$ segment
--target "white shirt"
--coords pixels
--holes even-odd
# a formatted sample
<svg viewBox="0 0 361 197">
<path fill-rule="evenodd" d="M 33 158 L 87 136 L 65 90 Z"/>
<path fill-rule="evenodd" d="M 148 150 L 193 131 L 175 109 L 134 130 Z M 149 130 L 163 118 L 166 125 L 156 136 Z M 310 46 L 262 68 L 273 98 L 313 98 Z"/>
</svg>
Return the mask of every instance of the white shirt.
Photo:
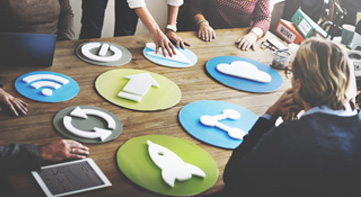
<svg viewBox="0 0 361 197">
<path fill-rule="evenodd" d="M 357 113 L 358 113 L 356 109 L 352 109 L 349 103 L 347 103 L 344 107 L 346 108 L 344 109 L 338 110 L 334 110 L 325 105 L 320 107 L 314 107 L 305 112 L 305 113 L 301 115 L 304 116 L 310 115 L 316 113 L 321 113 L 338 116 L 343 117 L 348 117 L 357 115 Z M 262 117 L 266 119 L 271 120 L 272 118 L 273 117 L 268 114 L 263 114 Z M 278 125 L 282 122 L 279 122 L 275 124 Z"/>
<path fill-rule="evenodd" d="M 348 103 L 344 106 L 345 108 L 346 109 L 336 110 L 330 109 L 329 107 L 325 106 L 318 107 L 314 107 L 310 109 L 301 116 L 305 116 L 316 113 L 321 113 L 338 116 L 345 117 L 355 116 L 357 114 L 357 110 L 355 108 L 353 111 L 349 103 Z"/>
<path fill-rule="evenodd" d="M 131 9 L 133 9 L 141 7 L 145 7 L 146 5 L 145 0 L 127 0 L 128 4 Z M 178 7 L 182 5 L 183 4 L 183 0 L 165 0 L 168 5 Z"/>
</svg>

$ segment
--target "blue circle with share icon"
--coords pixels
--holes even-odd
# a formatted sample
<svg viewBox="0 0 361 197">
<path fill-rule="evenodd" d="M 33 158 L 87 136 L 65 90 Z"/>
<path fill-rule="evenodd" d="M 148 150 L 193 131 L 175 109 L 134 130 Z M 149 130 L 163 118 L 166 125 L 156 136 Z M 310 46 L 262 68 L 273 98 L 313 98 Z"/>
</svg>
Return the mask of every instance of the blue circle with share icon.
<svg viewBox="0 0 361 197">
<path fill-rule="evenodd" d="M 231 103 L 221 101 L 209 100 L 203 100 L 190 103 L 183 107 L 180 111 L 178 116 L 180 124 L 193 137 L 203 142 L 219 148 L 234 149 L 240 145 L 243 141 L 243 136 L 248 133 L 258 119 L 257 115 L 247 109 Z"/>
<path fill-rule="evenodd" d="M 59 73 L 44 71 L 37 71 L 35 72 L 31 72 L 23 75 L 17 78 L 15 82 L 15 87 L 18 92 L 24 96 L 30 99 L 42 102 L 47 102 L 51 103 L 60 102 L 64 101 L 69 100 L 77 95 L 79 91 L 79 87 L 77 83 L 71 78 L 65 75 Z"/>
</svg>

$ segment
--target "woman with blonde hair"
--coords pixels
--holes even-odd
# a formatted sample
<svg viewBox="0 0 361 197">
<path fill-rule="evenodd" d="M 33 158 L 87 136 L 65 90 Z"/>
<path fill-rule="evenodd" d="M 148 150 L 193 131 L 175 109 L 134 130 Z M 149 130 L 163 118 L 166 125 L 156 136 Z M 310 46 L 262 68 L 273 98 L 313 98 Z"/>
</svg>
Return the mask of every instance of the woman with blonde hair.
<svg viewBox="0 0 361 197">
<path fill-rule="evenodd" d="M 350 105 L 347 93 L 351 74 L 347 55 L 341 47 L 329 40 L 311 38 L 302 43 L 296 55 L 295 60 L 292 65 L 292 72 L 286 72 L 291 75 L 292 88 L 288 89 L 258 120 L 253 127 L 245 137 L 241 145 L 235 149 L 225 169 L 223 178 L 226 185 L 225 191 L 228 196 L 332 196 L 361 196 L 361 190 L 357 181 L 361 175 L 361 115 Z M 281 116 L 285 122 L 275 127 L 275 122 Z M 306 111 L 298 120 L 295 115 L 301 110 Z"/>
</svg>

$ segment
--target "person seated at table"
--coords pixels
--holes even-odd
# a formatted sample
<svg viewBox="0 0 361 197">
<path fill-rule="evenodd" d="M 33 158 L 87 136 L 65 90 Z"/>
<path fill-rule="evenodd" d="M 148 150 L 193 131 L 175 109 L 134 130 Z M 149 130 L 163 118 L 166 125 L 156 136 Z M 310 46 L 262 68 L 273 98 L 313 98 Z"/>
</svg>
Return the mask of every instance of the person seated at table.
<svg viewBox="0 0 361 197">
<path fill-rule="evenodd" d="M 32 1 L 18 0 L 15 1 L 11 0 L 2 0 L 0 3 L 0 32 L 14 32 L 29 33 L 52 34 L 57 34 L 57 40 L 69 40 L 73 39 L 75 35 L 74 30 L 74 26 L 73 19 L 74 17 L 73 12 L 68 0 L 30 0 Z"/>
<path fill-rule="evenodd" d="M 253 127 L 244 138 L 240 146 L 234 150 L 225 168 L 223 177 L 226 187 L 225 193 L 235 196 L 361 196 L 361 189 L 358 180 L 361 175 L 361 114 L 354 109 L 346 95 L 350 79 L 350 68 L 348 64 L 348 56 L 341 47 L 331 41 L 318 38 L 312 38 L 302 42 L 292 66 L 292 88 L 288 89 L 273 105 L 269 107 L 265 114 L 257 120 Z M 285 122 L 275 127 L 275 120 L 281 116 Z M 299 119 L 295 120 L 296 115 L 302 108 L 305 112 Z"/>
<path fill-rule="evenodd" d="M 115 27 L 114 36 L 119 36 L 134 35 L 139 17 L 145 26 L 149 31 L 151 36 L 157 47 L 155 51 L 158 51 L 158 47 L 161 47 L 162 51 L 166 50 L 170 55 L 175 54 L 173 43 L 179 48 L 183 48 L 190 45 L 176 34 L 177 29 L 176 27 L 178 11 L 179 6 L 183 5 L 183 0 L 166 0 L 168 7 L 168 19 L 165 33 L 164 34 L 147 8 L 144 0 L 121 0 L 115 0 Z M 100 38 L 103 24 L 105 9 L 109 0 L 82 0 L 82 18 L 81 20 L 82 24 L 80 36 L 81 39 L 88 38 Z"/>
<path fill-rule="evenodd" d="M 0 145 L 0 190 L 2 195 L 8 196 L 12 196 L 16 195 L 12 188 L 11 184 L 7 178 L 7 173 L 26 172 L 40 169 L 41 162 L 57 162 L 72 159 L 84 159 L 89 153 L 89 148 L 73 140 L 59 139 L 61 140 L 55 140 L 47 144 L 38 146 L 31 144 L 20 144 Z M 27 104 L 22 100 L 11 95 L 1 88 L 0 89 L 0 110 L 9 109 L 11 113 L 17 116 L 27 113 Z M 22 131 L 13 131 L 17 133 Z"/>
<path fill-rule="evenodd" d="M 271 19 L 270 4 L 270 0 L 231 0 L 227 1 L 221 0 L 190 0 L 189 5 L 189 14 L 194 20 L 197 31 L 197 36 L 204 41 L 210 41 L 216 38 L 216 34 L 214 29 L 244 27 L 250 27 L 248 33 L 236 41 L 238 48 L 242 50 L 255 49 L 256 41 L 264 35 L 269 30 Z"/>
</svg>

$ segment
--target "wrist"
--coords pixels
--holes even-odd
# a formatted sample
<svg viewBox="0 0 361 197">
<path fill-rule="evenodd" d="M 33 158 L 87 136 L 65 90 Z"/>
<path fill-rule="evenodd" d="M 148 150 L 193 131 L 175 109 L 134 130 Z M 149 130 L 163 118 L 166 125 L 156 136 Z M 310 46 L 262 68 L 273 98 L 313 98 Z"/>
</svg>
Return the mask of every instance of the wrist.
<svg viewBox="0 0 361 197">
<path fill-rule="evenodd" d="M 161 30 L 158 25 L 153 25 L 148 28 L 148 29 L 151 34 L 155 34 L 161 31 Z"/>
<path fill-rule="evenodd" d="M 276 120 L 280 115 L 279 110 L 278 110 L 273 106 L 272 106 L 269 108 L 268 109 L 265 113 L 272 117 L 273 120 Z"/>
<path fill-rule="evenodd" d="M 263 36 L 263 33 L 261 29 L 257 28 L 253 28 L 248 32 L 254 34 L 257 38 L 257 40 Z"/>
<path fill-rule="evenodd" d="M 197 28 L 198 30 L 200 26 L 203 25 L 209 25 L 209 22 L 205 19 L 203 19 L 197 22 Z"/>
<path fill-rule="evenodd" d="M 177 32 L 177 26 L 175 25 L 167 24 L 165 28 L 167 32 L 168 31 Z"/>
</svg>

